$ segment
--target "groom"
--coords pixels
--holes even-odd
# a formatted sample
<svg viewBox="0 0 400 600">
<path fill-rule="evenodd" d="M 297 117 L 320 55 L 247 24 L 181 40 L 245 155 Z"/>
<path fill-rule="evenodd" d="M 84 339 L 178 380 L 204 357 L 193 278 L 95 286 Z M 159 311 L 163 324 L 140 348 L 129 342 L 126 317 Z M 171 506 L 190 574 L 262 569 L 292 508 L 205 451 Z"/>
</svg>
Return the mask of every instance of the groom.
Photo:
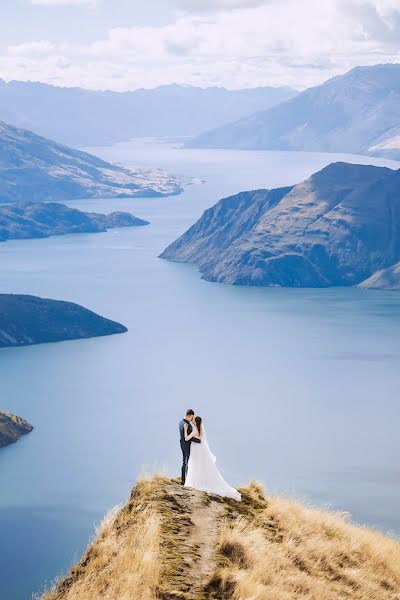
<svg viewBox="0 0 400 600">
<path fill-rule="evenodd" d="M 191 423 L 194 418 L 194 412 L 192 409 L 188 409 L 184 418 L 179 422 L 180 444 L 182 452 L 183 458 L 181 476 L 181 484 L 184 485 L 185 483 L 187 473 L 189 457 L 190 457 L 190 447 L 192 442 L 201 443 L 200 439 L 194 437 L 189 441 L 185 441 L 185 436 L 184 427 L 186 423 L 188 426 L 188 435 L 192 432 L 193 428 Z"/>
</svg>

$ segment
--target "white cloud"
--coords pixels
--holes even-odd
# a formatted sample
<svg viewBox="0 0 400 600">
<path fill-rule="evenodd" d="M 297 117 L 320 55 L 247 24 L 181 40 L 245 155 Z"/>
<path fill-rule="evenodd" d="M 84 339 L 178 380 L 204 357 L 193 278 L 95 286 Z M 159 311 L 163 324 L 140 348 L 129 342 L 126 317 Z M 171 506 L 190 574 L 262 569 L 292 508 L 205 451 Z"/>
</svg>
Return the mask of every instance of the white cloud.
<svg viewBox="0 0 400 600">
<path fill-rule="evenodd" d="M 64 85 L 79 85 L 84 87 L 121 90 L 148 87 L 174 82 L 205 86 L 210 85 L 223 85 L 230 88 L 251 87 L 259 85 L 290 85 L 301 88 L 320 83 L 333 75 L 342 73 L 359 64 L 365 65 L 383 62 L 400 62 L 399 43 L 400 13 L 397 0 L 286 0 L 263 2 L 258 6 L 248 6 L 251 0 L 231 0 L 247 7 L 204 13 L 178 13 L 174 21 L 166 25 L 122 27 L 112 28 L 104 38 L 88 44 L 65 43 L 56 47 L 49 42 L 46 50 L 45 42 L 31 42 L 14 47 L 6 57 L 0 58 L 0 77 L 18 79 L 36 79 Z M 187 0 L 193 6 L 199 0 Z M 221 6 L 225 0 L 214 0 Z"/>
<path fill-rule="evenodd" d="M 264 6 L 271 4 L 274 2 L 278 2 L 281 0 L 169 0 L 168 2 L 171 6 L 176 7 L 186 12 L 201 12 L 210 11 L 231 10 Z"/>
<path fill-rule="evenodd" d="M 16 45 L 9 46 L 7 50 L 9 55 L 22 56 L 30 56 L 34 54 L 42 54 L 47 55 L 55 49 L 54 44 L 46 40 L 26 42 Z"/>
<path fill-rule="evenodd" d="M 98 5 L 98 0 L 30 0 L 30 3 L 34 5 L 47 6 L 67 6 L 86 5 L 93 8 Z"/>
<path fill-rule="evenodd" d="M 390 16 L 397 12 L 398 14 L 400 11 L 400 5 L 399 0 L 374 0 L 369 0 L 369 3 L 376 6 L 377 12 L 383 16 Z"/>
</svg>

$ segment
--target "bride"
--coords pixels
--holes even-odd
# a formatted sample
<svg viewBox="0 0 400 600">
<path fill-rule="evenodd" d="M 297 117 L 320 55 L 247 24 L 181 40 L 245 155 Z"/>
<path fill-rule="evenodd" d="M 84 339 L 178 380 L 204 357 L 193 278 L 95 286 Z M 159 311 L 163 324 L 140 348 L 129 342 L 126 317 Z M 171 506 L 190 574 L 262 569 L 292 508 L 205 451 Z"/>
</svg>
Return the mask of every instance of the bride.
<svg viewBox="0 0 400 600">
<path fill-rule="evenodd" d="M 189 442 L 193 438 L 199 438 L 202 443 L 191 444 L 190 456 L 188 465 L 188 469 L 185 486 L 209 493 L 231 498 L 240 501 L 241 497 L 238 491 L 227 484 L 221 475 L 216 465 L 216 458 L 210 450 L 201 417 L 196 416 L 192 425 L 192 431 L 188 435 L 188 424 L 185 424 L 184 431 L 185 441 Z"/>
</svg>

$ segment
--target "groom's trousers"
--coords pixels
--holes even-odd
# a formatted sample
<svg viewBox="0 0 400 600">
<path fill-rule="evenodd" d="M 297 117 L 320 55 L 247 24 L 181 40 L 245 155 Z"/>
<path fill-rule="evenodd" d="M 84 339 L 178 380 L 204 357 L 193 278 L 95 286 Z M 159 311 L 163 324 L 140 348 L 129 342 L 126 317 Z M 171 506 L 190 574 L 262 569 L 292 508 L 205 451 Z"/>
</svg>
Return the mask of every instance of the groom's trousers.
<svg viewBox="0 0 400 600">
<path fill-rule="evenodd" d="M 188 467 L 188 463 L 190 455 L 190 442 L 186 442 L 181 440 L 180 444 L 181 446 L 182 453 L 183 459 L 182 461 L 181 480 L 183 486 L 185 484 Z"/>
<path fill-rule="evenodd" d="M 186 484 L 185 483 L 188 469 L 188 465 L 190 454 L 191 443 L 201 443 L 201 440 L 195 437 L 192 437 L 191 441 L 187 442 L 183 440 L 180 440 L 180 444 L 182 452 L 183 458 L 182 464 L 181 479 L 182 485 Z"/>
</svg>

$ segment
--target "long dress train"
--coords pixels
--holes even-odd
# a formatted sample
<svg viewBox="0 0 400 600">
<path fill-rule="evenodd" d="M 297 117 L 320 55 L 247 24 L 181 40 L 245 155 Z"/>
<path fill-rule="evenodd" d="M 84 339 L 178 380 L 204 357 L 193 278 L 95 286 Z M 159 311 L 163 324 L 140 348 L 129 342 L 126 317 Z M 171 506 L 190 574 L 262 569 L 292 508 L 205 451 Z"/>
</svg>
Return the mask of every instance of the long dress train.
<svg viewBox="0 0 400 600">
<path fill-rule="evenodd" d="M 241 497 L 240 493 L 234 488 L 230 486 L 223 478 L 216 465 L 216 458 L 210 450 L 204 428 L 202 427 L 201 437 L 201 444 L 195 443 L 191 443 L 190 455 L 185 486 L 224 497 L 228 497 L 240 501 Z M 195 430 L 190 436 L 195 436 Z"/>
</svg>

